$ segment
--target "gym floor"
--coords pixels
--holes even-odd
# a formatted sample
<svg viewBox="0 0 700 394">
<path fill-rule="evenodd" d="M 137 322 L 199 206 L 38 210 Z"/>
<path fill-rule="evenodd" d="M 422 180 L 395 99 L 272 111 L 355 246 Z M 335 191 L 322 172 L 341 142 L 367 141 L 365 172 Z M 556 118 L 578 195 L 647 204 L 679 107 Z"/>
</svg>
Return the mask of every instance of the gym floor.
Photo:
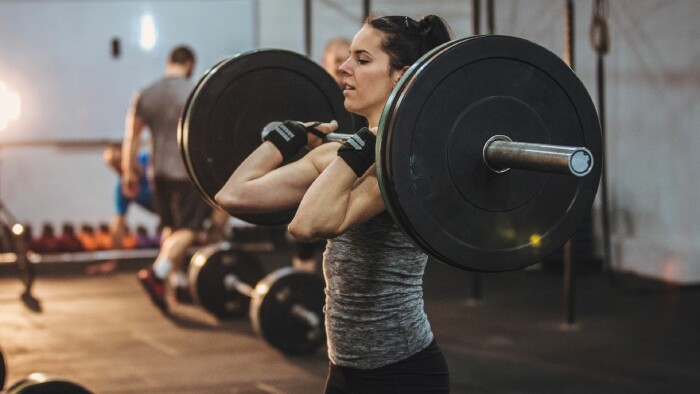
<svg viewBox="0 0 700 394">
<path fill-rule="evenodd" d="M 482 275 L 483 293 L 479 302 L 469 302 L 473 274 L 430 261 L 425 279 L 426 309 L 436 335 L 449 361 L 453 393 L 700 393 L 700 289 L 644 285 L 645 291 L 613 288 L 605 274 L 598 271 L 582 272 L 576 277 L 575 325 L 563 325 L 561 285 L 561 273 L 551 269 L 527 270 L 508 273 Z M 17 278 L 4 272 L 0 280 L 0 340 L 8 365 L 9 385 L 35 371 L 69 379 L 99 393 L 321 393 L 328 364 L 324 347 L 313 355 L 289 357 L 279 353 L 255 336 L 247 319 L 219 322 L 193 306 L 177 306 L 168 318 L 154 308 L 136 280 L 135 272 L 139 264 L 131 264 L 107 275 L 87 276 L 74 269 L 66 275 L 40 274 L 33 288 L 33 295 L 40 301 L 41 311 L 33 311 L 18 299 L 23 286 Z"/>
</svg>

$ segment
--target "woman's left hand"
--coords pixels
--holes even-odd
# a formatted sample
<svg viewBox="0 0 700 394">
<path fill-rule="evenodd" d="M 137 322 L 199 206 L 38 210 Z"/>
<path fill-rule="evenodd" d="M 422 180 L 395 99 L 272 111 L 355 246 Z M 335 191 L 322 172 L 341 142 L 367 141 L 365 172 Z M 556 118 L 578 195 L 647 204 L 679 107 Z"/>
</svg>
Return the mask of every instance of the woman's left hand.
<svg viewBox="0 0 700 394">
<path fill-rule="evenodd" d="M 337 121 L 333 120 L 328 123 L 320 123 L 313 128 L 325 134 L 328 134 L 335 131 L 338 127 Z M 323 139 L 310 132 L 307 135 L 307 142 L 306 147 L 310 150 L 315 148 L 323 143 Z M 306 122 L 302 124 L 306 127 L 308 127 L 314 124 L 314 122 Z"/>
</svg>

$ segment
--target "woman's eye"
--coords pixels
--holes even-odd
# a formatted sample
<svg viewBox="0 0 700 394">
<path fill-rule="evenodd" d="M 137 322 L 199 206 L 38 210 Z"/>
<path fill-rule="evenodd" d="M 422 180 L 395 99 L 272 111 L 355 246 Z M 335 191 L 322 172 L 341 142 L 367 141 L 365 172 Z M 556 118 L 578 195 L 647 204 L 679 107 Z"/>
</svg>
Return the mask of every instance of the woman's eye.
<svg viewBox="0 0 700 394">
<path fill-rule="evenodd" d="M 363 59 L 358 59 L 358 63 L 361 64 L 365 64 L 369 63 L 369 60 Z"/>
</svg>

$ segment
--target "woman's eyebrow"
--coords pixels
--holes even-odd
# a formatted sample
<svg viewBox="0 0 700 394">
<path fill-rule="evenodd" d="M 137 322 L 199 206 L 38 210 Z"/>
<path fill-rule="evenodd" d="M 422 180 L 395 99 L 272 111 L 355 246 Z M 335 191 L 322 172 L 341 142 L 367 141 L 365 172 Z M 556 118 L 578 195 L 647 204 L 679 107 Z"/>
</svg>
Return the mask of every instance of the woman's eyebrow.
<svg viewBox="0 0 700 394">
<path fill-rule="evenodd" d="M 371 56 L 371 55 L 367 50 L 359 49 L 357 50 L 351 51 L 352 54 L 357 55 L 365 54 Z"/>
</svg>

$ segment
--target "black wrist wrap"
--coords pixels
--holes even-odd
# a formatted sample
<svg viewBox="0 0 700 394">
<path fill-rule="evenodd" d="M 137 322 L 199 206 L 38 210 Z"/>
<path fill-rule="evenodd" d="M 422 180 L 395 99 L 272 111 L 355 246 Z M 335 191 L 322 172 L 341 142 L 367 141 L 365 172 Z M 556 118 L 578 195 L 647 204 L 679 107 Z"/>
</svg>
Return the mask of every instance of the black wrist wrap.
<svg viewBox="0 0 700 394">
<path fill-rule="evenodd" d="M 281 153 L 283 157 L 283 160 L 287 160 L 297 154 L 301 148 L 303 148 L 307 142 L 307 131 L 305 127 L 296 121 L 287 120 L 283 122 L 268 133 L 263 139 L 266 141 L 270 141 Z"/>
<path fill-rule="evenodd" d="M 341 158 L 351 167 L 358 177 L 361 177 L 375 161 L 375 142 L 376 138 L 372 132 L 367 128 L 362 128 L 342 145 L 338 150 L 338 156 Z"/>
</svg>

